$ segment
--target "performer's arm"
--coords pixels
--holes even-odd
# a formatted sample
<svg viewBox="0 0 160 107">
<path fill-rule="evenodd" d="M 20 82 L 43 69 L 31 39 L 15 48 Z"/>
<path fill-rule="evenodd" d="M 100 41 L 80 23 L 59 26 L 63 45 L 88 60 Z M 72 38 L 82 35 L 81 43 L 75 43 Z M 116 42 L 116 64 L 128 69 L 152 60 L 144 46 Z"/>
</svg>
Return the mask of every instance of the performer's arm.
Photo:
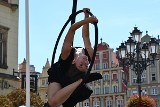
<svg viewBox="0 0 160 107">
<path fill-rule="evenodd" d="M 90 37 L 89 34 L 90 36 L 89 27 L 89 23 L 85 24 L 84 23 L 82 30 L 82 35 L 84 43 L 85 48 L 86 48 L 91 59 L 92 59 L 93 49 L 90 41 Z M 85 14 L 84 19 L 87 19 L 89 16 L 90 15 L 86 12 L 91 10 L 87 9 L 89 8 L 84 8 L 83 10 Z M 98 22 L 97 18 L 95 17 L 96 21 L 95 19 L 95 22 Z"/>
<path fill-rule="evenodd" d="M 96 17 L 92 16 L 92 17 L 87 18 L 76 23 L 71 26 L 65 38 L 62 49 L 62 59 L 66 59 L 68 56 L 71 50 L 72 46 L 73 39 L 75 34 L 75 31 L 83 25 L 85 24 L 92 23 L 96 21 L 97 21 Z"/>
</svg>

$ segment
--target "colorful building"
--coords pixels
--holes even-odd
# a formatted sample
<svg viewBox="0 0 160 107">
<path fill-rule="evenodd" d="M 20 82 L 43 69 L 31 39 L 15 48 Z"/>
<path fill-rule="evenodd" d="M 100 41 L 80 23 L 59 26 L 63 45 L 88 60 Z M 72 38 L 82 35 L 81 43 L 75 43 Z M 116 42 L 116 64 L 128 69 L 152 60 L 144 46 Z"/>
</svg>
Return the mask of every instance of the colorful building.
<svg viewBox="0 0 160 107">
<path fill-rule="evenodd" d="M 97 72 L 102 74 L 103 75 L 103 79 L 95 81 L 92 82 L 88 84 L 93 91 L 93 93 L 89 99 L 84 101 L 84 102 L 79 103 L 79 106 L 82 107 L 125 107 L 126 98 L 125 87 L 122 80 L 123 80 L 123 71 L 121 67 L 119 67 L 118 61 L 116 58 L 116 54 L 114 53 L 112 48 L 110 48 L 108 44 L 104 42 L 102 43 L 98 44 L 96 56 L 93 68 L 91 72 Z"/>
</svg>

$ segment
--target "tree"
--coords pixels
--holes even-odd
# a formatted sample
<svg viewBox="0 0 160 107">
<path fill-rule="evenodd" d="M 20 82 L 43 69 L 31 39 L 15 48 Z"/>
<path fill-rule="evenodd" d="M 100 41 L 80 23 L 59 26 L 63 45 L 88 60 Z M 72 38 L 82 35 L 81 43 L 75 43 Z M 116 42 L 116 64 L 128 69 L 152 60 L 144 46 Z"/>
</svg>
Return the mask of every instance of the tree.
<svg viewBox="0 0 160 107">
<path fill-rule="evenodd" d="M 13 91 L 7 95 L 7 99 L 8 97 L 13 104 L 13 107 L 17 107 L 21 105 L 25 105 L 26 101 L 26 91 L 23 89 L 15 89 L 17 90 Z M 31 102 L 31 106 L 36 107 L 42 107 L 44 103 L 40 97 L 40 96 L 35 93 L 31 92 L 30 93 L 31 98 L 30 96 L 31 99 L 30 104 Z"/>
<path fill-rule="evenodd" d="M 13 107 L 13 104 L 10 99 L 5 96 L 0 96 L 0 107 Z"/>
<path fill-rule="evenodd" d="M 18 106 L 26 104 L 25 103 L 25 99 L 26 95 L 25 90 L 18 89 L 14 91 L 13 91 L 7 95 L 7 99 L 8 97 L 12 102 L 14 106 L 14 107 L 18 107 Z"/>
</svg>

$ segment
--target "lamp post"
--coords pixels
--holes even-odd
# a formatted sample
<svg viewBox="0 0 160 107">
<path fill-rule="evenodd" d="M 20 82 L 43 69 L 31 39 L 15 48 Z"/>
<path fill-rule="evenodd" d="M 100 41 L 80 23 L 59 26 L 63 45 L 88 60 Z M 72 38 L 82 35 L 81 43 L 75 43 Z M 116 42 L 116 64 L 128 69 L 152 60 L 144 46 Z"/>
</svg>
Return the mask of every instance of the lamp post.
<svg viewBox="0 0 160 107">
<path fill-rule="evenodd" d="M 134 27 L 134 30 L 130 33 L 131 37 L 129 37 L 129 38 L 125 43 L 121 43 L 121 45 L 117 48 L 119 56 L 119 61 L 122 62 L 123 67 L 125 67 L 127 66 L 131 68 L 131 70 L 133 70 L 137 76 L 138 91 L 139 99 L 139 105 L 141 102 L 141 76 L 144 70 L 146 70 L 147 66 L 148 66 L 155 63 L 154 62 L 156 59 L 158 48 L 158 43 L 156 39 L 157 38 L 151 38 L 151 40 L 147 43 L 141 43 L 142 33 L 141 31 L 136 28 L 138 27 Z"/>
</svg>

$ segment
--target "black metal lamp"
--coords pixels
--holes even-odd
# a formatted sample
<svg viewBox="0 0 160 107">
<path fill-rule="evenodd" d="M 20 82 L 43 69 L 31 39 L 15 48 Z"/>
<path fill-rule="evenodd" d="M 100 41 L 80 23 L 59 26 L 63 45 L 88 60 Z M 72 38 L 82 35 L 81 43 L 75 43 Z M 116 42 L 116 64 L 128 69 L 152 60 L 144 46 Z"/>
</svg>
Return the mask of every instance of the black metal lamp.
<svg viewBox="0 0 160 107">
<path fill-rule="evenodd" d="M 141 42 L 142 34 L 142 32 L 141 31 L 136 28 L 138 27 L 134 27 L 134 31 L 133 29 L 132 33 L 130 33 L 134 40 L 134 41 L 139 42 Z"/>
<path fill-rule="evenodd" d="M 147 43 L 143 43 L 143 45 L 141 51 L 142 62 L 141 62 L 143 66 L 142 66 L 144 70 L 145 68 L 145 71 L 148 65 L 147 64 L 149 60 L 150 62 L 149 57 L 149 51 L 148 44 Z"/>
<path fill-rule="evenodd" d="M 151 38 L 151 39 L 150 43 L 149 41 L 150 47 L 149 46 L 150 54 L 157 54 L 158 50 L 158 43 L 155 38 Z"/>
<path fill-rule="evenodd" d="M 155 38 L 151 38 L 150 42 L 149 43 L 145 43 L 145 41 L 143 44 L 141 43 L 142 33 L 141 31 L 136 28 L 138 27 L 134 27 L 134 30 L 129 34 L 133 37 L 129 37 L 129 38 L 125 44 L 123 43 L 117 48 L 119 56 L 119 60 L 123 63 L 123 67 L 125 67 L 129 65 L 131 68 L 131 65 L 133 65 L 131 69 L 134 71 L 137 76 L 138 91 L 139 97 L 139 102 L 141 102 L 141 76 L 144 70 L 146 70 L 147 66 L 151 65 L 152 62 L 153 64 L 156 57 L 158 50 L 158 48 L 159 44 Z"/>
<path fill-rule="evenodd" d="M 142 49 L 141 50 L 141 54 L 142 58 L 146 60 L 147 59 L 149 58 L 149 51 L 148 44 L 147 43 L 143 43 Z"/>
<path fill-rule="evenodd" d="M 133 37 L 127 37 L 130 38 L 126 41 L 128 42 L 125 42 L 127 49 L 127 57 L 130 61 L 131 63 L 134 58 L 134 55 L 136 54 L 134 54 L 136 42 L 133 40 Z M 132 64 L 130 63 L 129 63 L 130 65 Z"/>
<path fill-rule="evenodd" d="M 120 48 L 117 48 L 119 54 L 119 58 L 124 59 L 126 55 L 126 47 L 124 43 L 120 43 L 122 44 L 118 47 Z"/>
</svg>

